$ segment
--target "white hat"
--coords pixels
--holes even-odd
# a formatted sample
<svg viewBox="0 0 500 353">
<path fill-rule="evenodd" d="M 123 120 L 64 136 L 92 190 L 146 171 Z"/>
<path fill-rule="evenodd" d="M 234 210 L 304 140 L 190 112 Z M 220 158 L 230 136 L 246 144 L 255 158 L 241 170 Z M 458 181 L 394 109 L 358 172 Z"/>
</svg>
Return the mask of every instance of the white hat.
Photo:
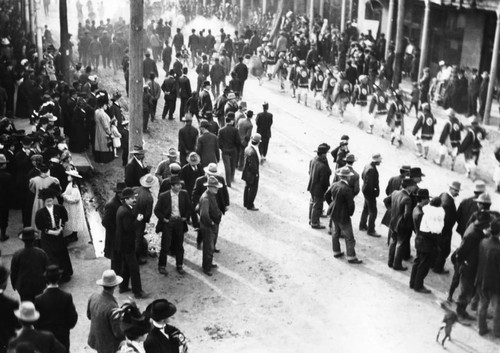
<svg viewBox="0 0 500 353">
<path fill-rule="evenodd" d="M 20 320 L 26 322 L 35 322 L 39 319 L 40 315 L 40 314 L 36 309 L 33 303 L 29 301 L 25 301 L 21 302 L 18 310 L 14 311 L 15 316 Z"/>
</svg>

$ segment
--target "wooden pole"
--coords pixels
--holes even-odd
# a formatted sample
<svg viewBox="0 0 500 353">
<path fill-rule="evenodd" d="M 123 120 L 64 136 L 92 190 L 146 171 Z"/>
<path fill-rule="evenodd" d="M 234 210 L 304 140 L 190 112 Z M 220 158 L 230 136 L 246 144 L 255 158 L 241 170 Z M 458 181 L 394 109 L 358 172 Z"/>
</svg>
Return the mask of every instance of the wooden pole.
<svg viewBox="0 0 500 353">
<path fill-rule="evenodd" d="M 405 0 L 398 0 L 397 24 L 395 54 L 395 64 L 393 82 L 393 88 L 397 89 L 401 80 L 402 68 L 404 52 L 403 41 L 403 32 L 404 18 L 405 4 Z"/>
<path fill-rule="evenodd" d="M 386 33 L 386 41 L 385 58 L 387 59 L 388 53 L 389 55 L 389 50 L 390 44 L 392 40 L 392 33 L 393 23 L 395 4 L 395 0 L 390 0 L 389 5 L 388 17 Z"/>
<path fill-rule="evenodd" d="M 265 15 L 267 11 L 267 0 L 262 0 L 262 14 Z"/>
<path fill-rule="evenodd" d="M 240 0 L 240 19 L 241 23 L 243 23 L 244 15 L 244 0 Z"/>
<path fill-rule="evenodd" d="M 348 21 L 352 22 L 352 18 L 353 4 L 353 0 L 349 0 L 349 9 L 347 19 L 348 17 Z M 358 22 L 359 24 L 359 19 Z"/>
<path fill-rule="evenodd" d="M 129 105 L 130 109 L 129 136 L 129 151 L 133 150 L 135 146 L 143 146 L 143 100 L 142 96 L 143 92 L 143 38 L 143 24 L 144 0 L 135 0 L 130 2 L 130 27 L 129 50 L 130 59 L 129 74 Z"/>
<path fill-rule="evenodd" d="M 496 80 L 497 72 L 498 64 L 497 66 L 498 58 L 498 54 L 500 47 L 500 6 L 499 4 L 496 11 L 497 17 L 496 29 L 495 33 L 493 51 L 491 65 L 490 75 L 486 103 L 484 117 L 484 124 L 489 124 L 490 120 L 490 116 L 493 98 L 495 82 Z"/>
<path fill-rule="evenodd" d="M 424 66 L 426 68 L 429 45 L 429 28 L 430 6 L 430 0 L 425 0 L 425 8 L 423 25 L 423 29 L 420 47 L 421 47 L 421 51 L 419 65 L 418 78 L 420 79 Z"/>
<path fill-rule="evenodd" d="M 69 39 L 68 29 L 67 6 L 67 0 L 59 0 L 59 6 L 60 28 L 60 50 L 62 61 L 62 72 L 64 81 L 69 83 L 70 76 L 69 73 L 69 47 L 68 43 Z"/>
<path fill-rule="evenodd" d="M 314 0 L 309 0 L 310 2 L 310 8 L 309 10 L 310 14 L 309 13 L 310 21 L 310 30 L 309 32 L 311 39 L 313 35 L 314 23 Z"/>
<path fill-rule="evenodd" d="M 345 30 L 346 24 L 346 0 L 342 0 L 341 5 L 341 18 L 340 31 L 342 34 Z"/>
<path fill-rule="evenodd" d="M 35 20 L 36 16 L 35 11 L 35 6 L 34 0 L 29 0 L 30 18 L 30 35 L 32 44 L 36 44 L 36 27 Z"/>
<path fill-rule="evenodd" d="M 319 9 L 319 14 L 322 20 L 324 19 L 324 6 L 325 0 L 320 0 Z"/>
</svg>

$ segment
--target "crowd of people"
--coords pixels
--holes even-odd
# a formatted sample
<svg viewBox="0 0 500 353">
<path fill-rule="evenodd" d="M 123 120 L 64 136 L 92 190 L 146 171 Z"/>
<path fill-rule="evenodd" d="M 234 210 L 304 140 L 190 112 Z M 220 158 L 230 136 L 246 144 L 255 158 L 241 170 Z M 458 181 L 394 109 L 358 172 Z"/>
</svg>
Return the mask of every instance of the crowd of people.
<svg viewBox="0 0 500 353">
<path fill-rule="evenodd" d="M 167 254 L 175 256 L 175 271 L 184 276 L 184 237 L 190 225 L 197 234 L 197 247 L 203 252 L 201 271 L 209 277 L 214 275 L 219 226 L 230 205 L 228 189 L 234 182 L 238 168 L 245 183 L 243 206 L 249 211 L 259 211 L 255 204 L 262 164 L 266 162 L 273 120 L 267 101 L 255 117 L 244 98 L 245 81 L 253 74 L 262 84 L 277 77 L 282 91 L 290 90 L 292 97 L 307 105 L 312 99 L 316 108 L 334 112 L 334 105 L 341 121 L 349 103 L 356 107 L 361 126 L 367 121 L 372 134 L 377 115 L 385 115 L 392 142 L 401 145 L 405 115 L 411 112 L 405 105 L 404 92 L 392 89 L 394 46 L 382 37 L 359 33 L 353 22 L 343 34 L 317 18 L 311 27 L 308 19 L 290 12 L 283 16 L 276 39 L 271 32 L 272 16 L 258 15 L 233 34 L 193 28 L 185 41 L 182 27 L 173 31 L 171 21 L 151 20 L 145 29 L 143 72 L 143 132 L 158 117 L 174 120 L 178 98 L 181 102 L 178 117 L 185 124 L 178 132 L 178 145 L 169 147 L 165 157 L 154 170 L 145 162 L 146 151 L 142 145 L 128 150 L 128 122 L 123 111 L 121 92 L 108 92 L 98 76 L 101 69 L 123 70 L 127 95 L 129 78 L 128 27 L 123 19 L 96 22 L 91 0 L 87 2 L 89 17 L 84 23 L 82 4 L 78 1 L 78 57 L 69 82 L 63 82 L 60 54 L 52 43 L 45 45 L 44 58 L 38 62 L 35 50 L 21 32 L 15 16 L 1 19 L 2 47 L 0 65 L 0 110 L 5 117 L 0 121 L 0 198 L 8 201 L 0 204 L 0 240 L 8 241 L 9 208 L 21 208 L 23 227 L 20 237 L 26 246 L 13 256 L 10 271 L 11 285 L 20 295 L 21 305 L 3 295 L 10 272 L 0 266 L 0 296 L 6 303 L 1 316 L 10 318 L 2 330 L 0 350 L 16 352 L 27 341 L 43 352 L 69 351 L 69 330 L 75 326 L 77 317 L 71 297 L 57 286 L 70 280 L 73 272 L 67 246 L 87 226 L 78 182 L 81 178 L 71 160 L 71 153 L 91 152 L 96 163 L 106 164 L 121 154 L 125 180 L 117 182 L 113 197 L 105 204 L 102 222 L 106 231 L 104 255 L 110 260 L 110 267 L 96 283 L 104 289 L 89 299 L 87 317 L 92 321 L 88 344 L 99 352 L 133 351 L 158 352 L 166 345 L 187 351 L 184 335 L 166 322 L 177 310 L 168 300 L 154 300 L 143 314 L 132 302 L 119 307 L 113 292 L 132 292 L 136 300 L 150 297 L 141 284 L 140 265 L 148 262 L 149 250 L 143 235 L 154 214 L 158 220 L 155 231 L 161 234 L 157 273 L 167 277 Z M 491 211 L 491 199 L 477 175 L 476 168 L 485 131 L 479 124 L 484 111 L 483 91 L 488 78 L 479 79 L 475 70 L 469 84 L 460 69 L 443 65 L 435 80 L 431 81 L 428 67 L 421 78 L 415 76 L 419 52 L 409 39 L 404 69 L 415 83 L 410 97 L 417 119 L 413 129 L 418 155 L 427 159 L 437 124 L 429 105 L 433 101 L 444 106 L 449 119 L 440 135 L 438 165 L 442 165 L 449 154 L 453 165 L 460 152 L 464 154 L 468 174 L 475 180 L 475 195 L 455 205 L 461 186 L 454 180 L 447 191 L 434 198 L 418 186 L 424 175 L 419 167 L 401 166 L 400 174 L 390 179 L 384 200 L 387 210 L 381 222 L 389 228 L 388 264 L 393 270 L 405 271 L 404 261 L 412 260 L 410 239 L 415 232 L 415 254 L 409 287 L 420 293 L 430 293 L 423 283 L 430 269 L 437 274 L 445 274 L 455 223 L 463 241 L 451 257 L 454 273 L 449 292 L 449 302 L 460 285 L 456 311 L 460 319 L 470 319 L 466 306 L 479 306 L 479 334 L 487 333 L 486 314 L 490 302 L 497 302 L 500 294 L 498 265 L 500 225 L 496 212 Z M 383 157 L 376 153 L 360 175 L 353 168 L 356 158 L 349 150 L 349 138 L 346 134 L 331 153 L 336 168 L 330 168 L 327 157 L 331 146 L 321 143 L 309 167 L 310 227 L 324 230 L 319 218 L 328 216 L 334 258 L 344 257 L 339 238 L 345 238 L 347 263 L 359 264 L 351 218 L 355 210 L 354 199 L 361 192 L 365 200 L 358 231 L 380 238 L 375 226 L 380 189 L 378 169 Z M 229 21 L 237 21 L 240 9 L 223 3 L 201 10 Z M 51 307 L 66 303 L 63 329 L 53 324 Z M 33 131 L 16 130 L 13 117 L 30 119 Z M 493 333 L 500 337 L 500 312 L 495 311 Z M 476 116 L 470 126 L 464 127 L 456 115 Z M 195 13 L 187 1 L 179 5 L 186 15 Z M 163 93 L 163 111 L 157 115 L 157 105 Z M 196 71 L 196 83 L 187 76 L 190 69 Z M 166 77 L 160 85 L 159 61 Z M 154 186 L 159 186 L 158 198 L 152 196 Z M 16 6 L 5 7 L 15 15 Z M 328 211 L 323 215 L 324 201 L 328 203 Z M 41 340 L 51 348 L 40 348 Z M 20 324 L 23 330 L 13 338 Z M 222 159 L 223 171 L 217 166 Z"/>
</svg>

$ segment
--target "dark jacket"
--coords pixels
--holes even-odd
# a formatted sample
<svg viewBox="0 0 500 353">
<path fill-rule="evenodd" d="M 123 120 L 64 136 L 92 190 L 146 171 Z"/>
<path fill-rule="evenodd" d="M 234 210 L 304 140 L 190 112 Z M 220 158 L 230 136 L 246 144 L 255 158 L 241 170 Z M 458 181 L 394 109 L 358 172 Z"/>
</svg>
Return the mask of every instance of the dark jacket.
<svg viewBox="0 0 500 353">
<path fill-rule="evenodd" d="M 216 194 L 217 203 L 221 212 L 224 214 L 226 207 L 230 205 L 230 201 L 228 192 L 224 177 L 218 175 L 214 175 L 217 179 L 222 185 L 222 187 L 218 189 L 217 196 Z M 207 175 L 204 175 L 196 180 L 191 200 L 193 205 L 194 206 L 198 205 L 201 195 L 206 191 L 207 187 L 203 185 L 207 182 Z"/>
<path fill-rule="evenodd" d="M 325 194 L 325 200 L 329 205 L 327 213 L 335 223 L 345 224 L 349 221 L 354 212 L 355 208 L 354 199 L 354 195 L 351 187 L 349 186 L 347 181 L 341 180 L 332 184 Z"/>
<path fill-rule="evenodd" d="M 105 237 L 104 256 L 109 259 L 111 259 L 113 248 L 114 250 L 114 243 L 116 231 L 116 215 L 118 209 L 122 204 L 117 194 L 116 194 L 104 205 L 104 215 L 102 219 L 102 224 L 106 231 Z"/>
<path fill-rule="evenodd" d="M 243 63 L 239 63 L 234 66 L 233 71 L 234 72 L 236 73 L 239 80 L 244 81 L 248 78 L 248 67 Z"/>
<path fill-rule="evenodd" d="M 476 196 L 474 196 L 462 200 L 457 210 L 457 224 L 456 231 L 463 237 L 464 234 L 469 223 L 469 221 L 473 213 L 477 211 L 478 209 L 477 203 L 474 200 Z"/>
<path fill-rule="evenodd" d="M 183 336 L 178 329 L 174 327 L 167 324 L 164 329 L 164 332 L 168 335 L 169 339 L 159 328 L 154 327 L 148 335 L 144 343 L 144 348 L 146 353 L 179 353 L 179 347 L 181 343 L 179 336 Z"/>
<path fill-rule="evenodd" d="M 212 133 L 207 131 L 199 136 L 197 142 L 196 152 L 197 152 L 201 159 L 201 166 L 204 167 L 211 163 L 218 163 L 220 159 L 220 152 L 218 147 L 218 143 L 217 136 Z"/>
<path fill-rule="evenodd" d="M 457 261 L 461 266 L 461 274 L 473 279 L 475 278 L 479 260 L 479 247 L 480 243 L 485 237 L 483 230 L 475 224 L 471 224 L 465 232 L 464 236 L 460 245 L 455 252 Z"/>
<path fill-rule="evenodd" d="M 215 63 L 210 70 L 210 78 L 212 81 L 212 83 L 219 83 L 223 81 L 224 81 L 226 74 L 225 76 L 225 71 L 223 66 L 219 63 Z"/>
<path fill-rule="evenodd" d="M 171 220 L 172 206 L 171 199 L 172 195 L 172 191 L 170 190 L 159 195 L 158 200 L 154 209 L 154 213 L 158 219 L 158 223 L 157 230 L 163 229 L 164 226 Z M 180 216 L 182 218 L 188 218 L 191 212 L 192 207 L 191 206 L 190 198 L 186 190 L 180 190 L 179 195 L 179 204 L 178 204 Z M 187 231 L 187 224 L 185 219 L 183 222 L 184 231 Z"/>
<path fill-rule="evenodd" d="M 18 309 L 18 302 L 2 293 L 0 296 L 0 317 L 2 318 L 0 321 L 0 352 L 5 352 L 8 344 L 9 340 L 15 336 L 15 330 L 20 326 L 17 318 L 13 312 Z"/>
<path fill-rule="evenodd" d="M 222 152 L 234 151 L 234 150 L 238 151 L 241 143 L 238 129 L 232 124 L 226 124 L 223 128 L 219 130 L 218 139 L 218 146 Z"/>
<path fill-rule="evenodd" d="M 204 116 L 206 112 L 212 112 L 213 110 L 213 106 L 212 101 L 210 95 L 208 91 L 204 89 L 202 89 L 199 94 L 198 104 L 200 115 L 200 116 Z"/>
<path fill-rule="evenodd" d="M 490 237 L 482 240 L 479 246 L 479 259 L 476 278 L 476 287 L 484 292 L 489 292 L 497 295 L 500 294 L 500 239 L 496 236 L 490 236 Z"/>
<path fill-rule="evenodd" d="M 74 328 L 78 319 L 78 315 L 73 300 L 72 295 L 58 288 L 47 288 L 44 292 L 35 298 L 35 305 L 40 314 L 40 318 L 35 324 L 35 328 L 52 332 L 58 341 L 61 342 L 69 351 L 70 343 L 70 330 Z"/>
<path fill-rule="evenodd" d="M 149 76 L 150 72 L 153 72 L 155 75 L 155 77 L 158 77 L 158 72 L 157 68 L 156 63 L 153 59 L 149 58 L 146 57 L 143 61 L 143 76 L 147 82 L 148 78 L 149 80 Z"/>
<path fill-rule="evenodd" d="M 402 181 L 404 177 L 405 176 L 399 175 L 397 176 L 391 177 L 388 182 L 385 192 L 387 196 L 391 195 L 394 191 L 397 191 L 401 189 Z"/>
<path fill-rule="evenodd" d="M 407 233 L 413 231 L 412 205 L 412 201 L 410 196 L 407 190 L 403 189 L 392 193 L 391 200 L 391 219 L 389 224 L 389 228 L 396 233 Z"/>
<path fill-rule="evenodd" d="M 267 140 L 271 138 L 271 127 L 273 123 L 273 114 L 270 113 L 266 111 L 267 112 L 262 112 L 258 114 L 257 114 L 256 118 L 255 123 L 257 127 L 257 133 L 261 134 L 262 140 Z"/>
<path fill-rule="evenodd" d="M 242 172 L 242 180 L 246 181 L 247 184 L 257 184 L 259 179 L 259 158 L 257 153 L 255 149 L 250 145 L 245 149 L 244 156 L 244 164 Z"/>
<path fill-rule="evenodd" d="M 378 197 L 380 193 L 379 184 L 379 175 L 376 164 L 371 163 L 364 167 L 362 174 L 363 184 L 362 188 L 362 192 L 365 198 L 374 198 Z"/>
<path fill-rule="evenodd" d="M 92 349 L 96 350 L 100 353 L 116 353 L 118 347 L 124 336 L 120 328 L 120 320 L 113 315 L 113 313 L 118 307 L 117 301 L 113 295 L 103 291 L 100 293 L 94 293 L 89 299 L 87 307 L 87 318 L 91 321 L 87 343 Z"/>
<path fill-rule="evenodd" d="M 175 100 L 177 97 L 177 83 L 174 77 L 170 76 L 167 76 L 161 86 L 161 88 L 164 93 L 164 99 L 167 100 Z"/>
<path fill-rule="evenodd" d="M 128 205 L 122 204 L 118 209 L 116 216 L 116 226 L 115 245 L 115 249 L 120 252 L 124 254 L 129 254 L 135 252 L 135 232 L 136 218 L 133 213 L 132 209 Z"/>
<path fill-rule="evenodd" d="M 178 136 L 178 149 L 181 155 L 187 156 L 196 149 L 196 144 L 199 133 L 195 127 L 191 125 L 186 125 L 179 129 Z"/>
<path fill-rule="evenodd" d="M 204 175 L 204 172 L 200 165 L 196 165 L 194 171 L 190 164 L 185 164 L 182 168 L 179 174 L 180 179 L 185 182 L 183 187 L 188 193 L 190 199 L 191 201 L 192 194 L 196 180 Z"/>
<path fill-rule="evenodd" d="M 179 90 L 179 97 L 182 99 L 187 99 L 192 96 L 192 91 L 190 81 L 188 77 L 184 75 L 183 75 L 179 78 L 178 82 Z"/>
<path fill-rule="evenodd" d="M 140 178 L 148 173 L 148 169 L 146 168 L 141 167 L 135 158 L 132 158 L 126 166 L 125 169 L 125 183 L 127 187 L 135 187 L 140 186 Z"/>
<path fill-rule="evenodd" d="M 133 209 L 134 216 L 141 214 L 143 215 L 143 219 L 140 223 L 147 223 L 149 222 L 153 212 L 153 205 L 154 201 L 152 193 L 150 188 L 146 188 L 142 186 L 134 189 L 137 196 L 137 200 L 135 205 Z"/>
<path fill-rule="evenodd" d="M 312 196 L 316 196 L 323 197 L 329 186 L 329 179 L 331 174 L 331 170 L 328 164 L 327 156 L 315 156 L 311 161 L 309 167 L 309 181 L 307 189 L 311 194 Z"/>
<path fill-rule="evenodd" d="M 441 204 L 445 212 L 444 227 L 443 225 L 442 236 L 445 237 L 452 237 L 453 228 L 457 220 L 457 212 L 454 200 L 450 194 L 446 192 L 440 195 L 441 200 Z"/>
<path fill-rule="evenodd" d="M 46 331 L 42 331 L 31 328 L 24 327 L 20 332 L 17 337 L 11 340 L 8 347 L 8 352 L 15 352 L 18 344 L 25 342 L 31 343 L 36 349 L 40 353 L 66 353 L 67 351 L 65 347 L 56 339 L 52 333 Z"/>
<path fill-rule="evenodd" d="M 30 246 L 17 251 L 13 256 L 10 269 L 11 273 L 10 276 L 13 289 L 19 292 L 22 297 L 26 296 L 34 298 L 38 294 L 42 293 L 45 288 L 46 283 L 44 273 L 49 263 L 49 259 L 45 251 L 37 247 Z"/>
</svg>

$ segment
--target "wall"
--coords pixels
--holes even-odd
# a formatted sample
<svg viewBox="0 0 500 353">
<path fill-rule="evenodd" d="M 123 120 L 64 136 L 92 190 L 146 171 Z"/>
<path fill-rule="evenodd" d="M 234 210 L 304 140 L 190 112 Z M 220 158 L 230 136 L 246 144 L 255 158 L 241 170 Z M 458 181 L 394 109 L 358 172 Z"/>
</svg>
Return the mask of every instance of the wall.
<svg viewBox="0 0 500 353">
<path fill-rule="evenodd" d="M 485 17 L 483 13 L 479 12 L 469 13 L 466 18 L 466 29 L 464 32 L 464 36 L 462 44 L 462 53 L 460 62 L 462 67 L 478 68 L 480 63 L 481 53 L 483 42 Z"/>
</svg>

